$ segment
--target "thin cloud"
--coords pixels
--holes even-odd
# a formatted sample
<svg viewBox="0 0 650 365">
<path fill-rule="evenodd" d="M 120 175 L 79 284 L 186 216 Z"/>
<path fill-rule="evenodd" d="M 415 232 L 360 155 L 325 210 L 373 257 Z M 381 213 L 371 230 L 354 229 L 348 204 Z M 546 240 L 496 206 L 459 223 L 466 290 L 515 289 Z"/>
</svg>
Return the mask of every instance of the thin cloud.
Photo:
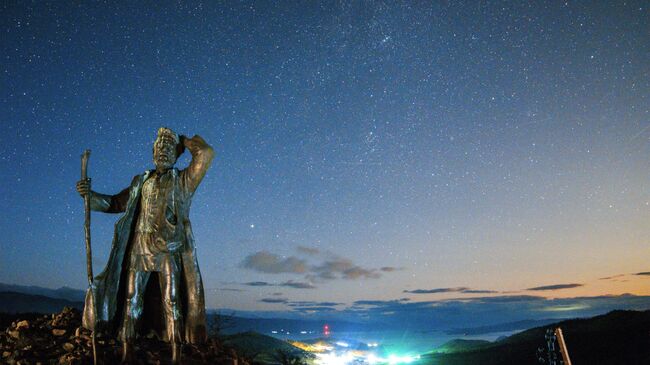
<svg viewBox="0 0 650 365">
<path fill-rule="evenodd" d="M 503 296 L 480 297 L 458 298 L 444 299 L 439 302 L 452 302 L 475 303 L 483 304 L 492 303 L 509 303 L 530 302 L 543 301 L 547 299 L 541 296 L 523 295 L 505 295 Z"/>
<path fill-rule="evenodd" d="M 616 275 L 607 277 L 599 278 L 599 280 L 610 280 L 622 277 L 623 277 L 627 274 L 618 274 L 620 275 Z M 642 274 L 641 272 L 640 274 Z"/>
<path fill-rule="evenodd" d="M 499 293 L 498 291 L 490 290 L 480 290 L 468 289 L 463 291 L 462 292 L 462 293 L 473 294 L 492 294 Z"/>
<path fill-rule="evenodd" d="M 378 278 L 381 276 L 375 270 L 371 269 L 366 269 L 361 267 L 355 266 L 343 272 L 343 278 L 347 279 L 368 278 Z"/>
<path fill-rule="evenodd" d="M 205 290 L 212 291 L 225 291 L 238 292 L 242 292 L 246 291 L 243 289 L 232 288 L 220 287 L 216 287 L 218 288 L 210 288 Z"/>
<path fill-rule="evenodd" d="M 261 251 L 250 255 L 245 258 L 242 263 L 242 267 L 256 271 L 266 273 L 305 273 L 307 270 L 307 266 L 304 260 L 292 256 L 284 258 L 266 251 Z"/>
<path fill-rule="evenodd" d="M 353 306 L 364 306 L 383 307 L 396 305 L 400 305 L 408 298 L 401 298 L 403 299 L 389 300 L 358 300 L 353 303 Z"/>
<path fill-rule="evenodd" d="M 312 284 L 308 282 L 301 282 L 290 280 L 277 285 L 281 286 L 293 288 L 298 289 L 315 289 L 316 287 Z"/>
<path fill-rule="evenodd" d="M 467 290 L 469 290 L 469 288 L 465 287 L 456 287 L 454 288 L 446 288 L 424 289 L 406 290 L 402 291 L 405 293 L 418 294 L 431 294 L 442 293 L 459 292 L 463 292 Z"/>
<path fill-rule="evenodd" d="M 319 306 L 321 307 L 313 306 L 310 306 L 306 307 L 295 307 L 291 309 L 296 312 L 306 313 L 313 314 L 311 313 L 325 312 L 329 312 L 336 311 L 336 309 L 331 307 L 325 306 Z"/>
<path fill-rule="evenodd" d="M 284 273 L 303 274 L 307 284 L 303 283 L 291 281 L 278 285 L 304 289 L 307 288 L 313 288 L 312 282 L 318 282 L 341 279 L 351 280 L 364 279 L 376 279 L 381 277 L 382 273 L 389 273 L 403 269 L 401 268 L 385 266 L 378 269 L 363 267 L 355 263 L 349 259 L 330 254 L 327 259 L 319 264 L 308 264 L 308 260 L 293 256 L 285 257 L 265 251 L 260 251 L 253 254 L 249 255 L 241 262 L 240 266 L 258 272 L 276 274 Z M 320 253 L 319 249 L 303 246 L 298 246 L 297 251 L 308 254 L 312 257 Z M 258 281 L 243 284 L 250 286 L 270 286 L 275 285 L 262 281 Z"/>
<path fill-rule="evenodd" d="M 243 285 L 258 287 L 267 286 L 272 286 L 274 285 L 267 282 L 259 281 L 253 281 L 255 282 L 251 282 L 243 283 Z"/>
<path fill-rule="evenodd" d="M 312 256 L 314 255 L 318 255 L 320 253 L 320 249 L 304 246 L 299 246 L 296 248 L 299 253 L 300 253 Z"/>
<path fill-rule="evenodd" d="M 377 270 L 364 268 L 357 265 L 348 259 L 338 257 L 327 261 L 322 264 L 311 268 L 317 278 L 328 280 L 339 278 L 349 279 L 370 278 L 379 278 L 380 275 Z"/>
<path fill-rule="evenodd" d="M 497 291 L 491 290 L 475 289 L 471 289 L 467 287 L 454 287 L 452 288 L 443 288 L 425 289 L 405 290 L 402 292 L 413 294 L 426 294 L 449 293 L 455 293 L 476 294 L 491 294 L 500 293 Z"/>
<path fill-rule="evenodd" d="M 298 289 L 312 289 L 316 288 L 314 285 L 308 282 L 303 282 L 297 281 L 290 280 L 280 283 L 272 283 L 261 281 L 257 281 L 244 283 L 240 284 L 242 285 L 257 287 L 288 287 Z M 273 293 L 272 295 L 278 296 L 283 294 L 281 293 Z"/>
<path fill-rule="evenodd" d="M 611 280 L 627 276 L 627 275 L 638 276 L 650 276 L 650 271 L 646 271 L 648 272 L 641 272 L 629 274 L 621 274 L 605 277 L 599 278 L 599 280 Z"/>
<path fill-rule="evenodd" d="M 332 307 L 340 305 L 344 304 L 342 303 L 332 302 L 328 302 L 306 301 L 291 301 L 293 302 L 288 302 L 287 305 L 291 307 Z"/>
<path fill-rule="evenodd" d="M 403 269 L 401 268 L 386 266 L 379 269 L 383 272 L 390 272 L 399 271 Z"/>
<path fill-rule="evenodd" d="M 551 291 L 564 289 L 580 287 L 584 286 L 584 284 L 573 283 L 571 284 L 559 284 L 543 286 L 535 287 L 526 289 L 526 290 L 531 291 Z"/>
</svg>

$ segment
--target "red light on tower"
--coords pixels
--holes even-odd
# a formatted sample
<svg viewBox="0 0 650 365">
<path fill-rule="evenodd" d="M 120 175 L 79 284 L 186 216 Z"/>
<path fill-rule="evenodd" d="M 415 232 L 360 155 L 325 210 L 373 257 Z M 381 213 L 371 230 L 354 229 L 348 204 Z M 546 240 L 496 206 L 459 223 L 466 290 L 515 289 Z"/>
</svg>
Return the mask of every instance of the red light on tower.
<svg viewBox="0 0 650 365">
<path fill-rule="evenodd" d="M 325 336 L 329 336 L 330 334 L 330 330 L 329 325 L 325 324 L 323 327 L 323 333 Z"/>
</svg>

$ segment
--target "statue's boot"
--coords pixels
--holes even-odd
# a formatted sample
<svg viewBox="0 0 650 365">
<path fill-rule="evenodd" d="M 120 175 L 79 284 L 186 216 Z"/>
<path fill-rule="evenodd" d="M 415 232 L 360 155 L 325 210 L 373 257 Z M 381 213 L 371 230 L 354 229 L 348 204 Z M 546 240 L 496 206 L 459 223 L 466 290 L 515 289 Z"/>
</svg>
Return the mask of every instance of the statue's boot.
<svg viewBox="0 0 650 365">
<path fill-rule="evenodd" d="M 180 343 L 174 342 L 172 342 L 171 345 L 172 359 L 172 363 L 173 365 L 177 365 L 181 364 L 181 351 L 182 347 Z"/>
<path fill-rule="evenodd" d="M 133 364 L 134 362 L 133 346 L 131 343 L 125 342 L 123 344 L 122 359 L 121 364 Z"/>
</svg>

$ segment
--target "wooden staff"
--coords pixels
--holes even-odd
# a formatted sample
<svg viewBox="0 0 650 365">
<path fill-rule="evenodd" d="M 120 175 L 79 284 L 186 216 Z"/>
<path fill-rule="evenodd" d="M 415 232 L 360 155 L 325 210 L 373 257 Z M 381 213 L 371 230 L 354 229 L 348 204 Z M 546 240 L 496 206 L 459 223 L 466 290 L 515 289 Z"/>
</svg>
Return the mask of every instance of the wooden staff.
<svg viewBox="0 0 650 365">
<path fill-rule="evenodd" d="M 91 216 L 90 213 L 90 197 L 89 193 L 84 196 L 85 218 L 84 227 L 85 235 L 86 257 L 87 270 L 88 280 L 89 285 L 92 287 L 93 281 L 92 258 L 91 244 L 90 223 Z M 88 180 L 87 171 L 88 161 L 90 154 L 90 150 L 85 150 L 81 157 L 81 180 Z"/>
<path fill-rule="evenodd" d="M 568 351 L 563 335 L 563 333 L 560 327 L 558 327 L 555 332 L 557 338 L 564 364 L 567 365 L 572 365 L 569 355 Z"/>
<path fill-rule="evenodd" d="M 90 222 L 91 215 L 90 212 L 90 192 L 84 196 L 85 219 L 84 226 L 85 235 L 86 257 L 87 271 L 90 295 L 91 301 L 91 305 L 94 307 L 95 303 L 93 284 L 92 256 L 91 245 Z M 81 180 L 88 180 L 87 173 L 88 161 L 90 154 L 90 150 L 86 149 L 81 157 Z M 91 337 L 93 354 L 93 364 L 97 365 L 96 340 L 96 333 L 95 329 L 96 323 L 93 323 L 93 328 L 91 333 Z M 95 312 L 95 307 L 92 311 Z"/>
</svg>

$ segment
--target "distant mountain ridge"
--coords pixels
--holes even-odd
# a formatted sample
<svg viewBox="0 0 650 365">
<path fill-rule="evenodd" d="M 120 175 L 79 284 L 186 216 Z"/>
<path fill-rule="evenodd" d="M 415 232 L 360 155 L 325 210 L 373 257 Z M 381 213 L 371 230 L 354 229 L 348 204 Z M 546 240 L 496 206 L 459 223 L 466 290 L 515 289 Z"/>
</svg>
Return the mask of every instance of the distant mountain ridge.
<svg viewBox="0 0 650 365">
<path fill-rule="evenodd" d="M 42 295 L 27 294 L 14 292 L 6 292 L 0 292 L 0 313 L 53 313 L 61 311 L 65 306 L 76 308 L 82 310 L 84 303 L 81 301 L 72 301 L 64 299 L 54 298 Z"/>
<path fill-rule="evenodd" d="M 298 334 L 302 331 L 308 332 L 312 331 L 315 337 L 320 336 L 326 323 L 333 332 L 359 331 L 370 330 L 365 325 L 357 323 L 344 321 L 333 321 L 302 319 L 270 318 L 251 318 L 220 314 L 212 312 L 209 316 L 209 322 L 218 321 L 221 328 L 219 332 L 223 334 L 229 334 L 245 332 L 255 332 L 265 334 L 269 334 L 276 330 L 280 334 L 285 333 Z"/>
<path fill-rule="evenodd" d="M 522 330 L 545 325 L 563 320 L 562 318 L 558 318 L 554 319 L 525 320 L 495 324 L 493 325 L 489 325 L 476 327 L 456 328 L 445 331 L 447 334 L 454 335 L 478 335 L 499 332 L 504 332 Z"/>
<path fill-rule="evenodd" d="M 0 283 L 0 292 L 9 292 L 45 296 L 51 298 L 67 300 L 73 302 L 83 302 L 85 298 L 85 291 L 64 286 L 57 289 L 53 289 L 36 286 L 28 286 Z"/>
<path fill-rule="evenodd" d="M 506 364 L 538 364 L 537 348 L 546 348 L 546 329 L 561 327 L 572 362 L 576 364 L 650 364 L 650 311 L 615 310 L 606 314 L 590 318 L 566 320 L 527 330 L 497 341 L 489 343 L 482 341 L 450 341 L 432 352 L 422 357 L 422 364 L 468 365 L 473 364 L 489 365 Z"/>
<path fill-rule="evenodd" d="M 537 363 L 536 352 L 538 348 L 546 346 L 545 331 L 549 328 L 562 327 L 572 360 L 577 364 L 650 364 L 650 311 L 615 310 L 604 315 L 581 319 L 564 320 L 529 329 L 506 338 L 493 342 L 466 340 L 454 340 L 423 356 L 422 364 L 431 364 L 462 365 L 467 364 L 529 364 Z M 274 318 L 247 318 L 232 316 L 220 316 L 213 311 L 208 319 L 211 323 L 221 326 L 220 334 L 248 331 L 252 329 L 265 333 L 282 330 L 293 335 L 303 331 L 313 330 L 317 336 L 325 320 L 305 320 Z M 42 295 L 21 293 L 8 291 L 0 291 L 0 312 L 9 313 L 27 312 L 56 313 L 66 306 L 83 309 L 83 301 L 74 301 Z M 357 323 L 338 321 L 326 322 L 334 332 L 353 329 L 370 330 Z M 230 337 L 238 342 L 248 342 L 264 344 L 270 340 L 260 335 L 249 332 L 244 337 Z M 520 321 L 503 324 L 473 328 L 477 331 L 506 326 L 525 325 L 536 321 Z M 44 290 L 56 292 L 60 295 L 79 294 L 80 290 L 62 288 Z M 41 290 L 45 288 L 36 287 L 6 286 L 0 288 L 17 287 L 24 290 Z M 9 322 L 16 315 L 4 315 Z M 545 322 L 551 320 L 545 319 L 538 322 Z M 0 315 L 0 323 L 4 316 Z"/>
<path fill-rule="evenodd" d="M 0 313 L 52 313 L 59 312 L 66 306 L 82 309 L 84 305 L 85 293 L 81 290 L 64 287 L 57 289 L 51 289 L 34 286 L 25 286 L 0 283 Z M 322 330 L 322 326 L 326 323 L 335 331 L 357 330 L 364 329 L 361 324 L 343 321 L 306 320 L 278 318 L 253 318 L 225 315 L 220 315 L 218 311 L 209 310 L 208 321 L 211 328 L 219 327 L 220 334 L 229 334 L 252 331 L 265 334 L 269 334 L 277 330 L 280 334 L 288 332 L 296 334 L 302 331 L 313 331 L 316 337 Z"/>
</svg>

